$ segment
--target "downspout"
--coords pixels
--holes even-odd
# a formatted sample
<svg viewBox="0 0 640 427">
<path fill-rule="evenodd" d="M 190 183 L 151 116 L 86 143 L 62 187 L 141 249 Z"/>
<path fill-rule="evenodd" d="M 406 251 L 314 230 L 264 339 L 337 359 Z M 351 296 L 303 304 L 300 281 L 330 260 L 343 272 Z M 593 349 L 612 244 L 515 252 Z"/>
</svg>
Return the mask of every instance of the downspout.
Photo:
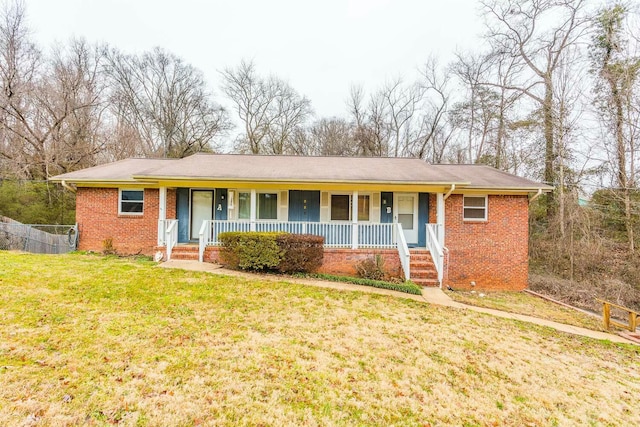
<svg viewBox="0 0 640 427">
<path fill-rule="evenodd" d="M 541 195 L 543 191 L 542 189 L 538 189 L 537 193 L 529 200 L 529 204 L 531 203 Z"/>
<path fill-rule="evenodd" d="M 448 192 L 444 195 L 443 200 L 445 200 L 445 202 L 452 193 L 455 190 L 456 186 L 457 185 L 453 184 L 452 185 Z"/>
<path fill-rule="evenodd" d="M 73 193 L 76 193 L 76 189 L 71 186 L 68 184 L 67 184 L 65 180 L 62 180 L 61 183 L 62 186 Z"/>
</svg>

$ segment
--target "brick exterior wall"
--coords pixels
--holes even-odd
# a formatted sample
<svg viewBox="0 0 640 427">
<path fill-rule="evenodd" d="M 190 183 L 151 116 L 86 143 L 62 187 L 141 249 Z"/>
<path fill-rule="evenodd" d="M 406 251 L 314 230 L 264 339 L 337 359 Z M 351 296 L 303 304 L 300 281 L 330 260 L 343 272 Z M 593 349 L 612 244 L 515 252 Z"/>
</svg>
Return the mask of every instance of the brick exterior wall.
<svg viewBox="0 0 640 427">
<path fill-rule="evenodd" d="M 80 232 L 79 249 L 83 250 L 101 252 L 104 248 L 104 240 L 111 238 L 113 242 L 113 246 L 118 253 L 123 255 L 138 254 L 153 255 L 157 240 L 159 197 L 159 189 L 144 189 L 144 206 L 142 215 L 118 215 L 118 204 L 119 192 L 117 188 L 87 188 L 81 187 L 77 189 L 76 206 L 76 216 Z M 175 218 L 176 204 L 176 190 L 167 190 L 167 219 Z"/>
<path fill-rule="evenodd" d="M 472 288 L 471 282 L 475 282 L 475 289 L 492 290 L 521 290 L 526 288 L 528 283 L 528 196 L 488 196 L 488 220 L 480 222 L 463 221 L 463 195 L 452 195 L 445 201 L 445 245 L 449 250 L 448 265 L 445 269 L 444 286 L 468 289 Z M 435 197 L 432 199 L 433 215 L 430 211 L 430 222 L 436 222 L 435 209 Z"/>
</svg>

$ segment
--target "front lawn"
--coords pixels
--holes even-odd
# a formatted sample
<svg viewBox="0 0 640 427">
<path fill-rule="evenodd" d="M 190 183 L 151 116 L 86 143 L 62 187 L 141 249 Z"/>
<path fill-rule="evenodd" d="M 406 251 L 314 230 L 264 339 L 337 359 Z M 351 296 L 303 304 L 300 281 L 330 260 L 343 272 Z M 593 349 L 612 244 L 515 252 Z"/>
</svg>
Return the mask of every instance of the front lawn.
<svg viewBox="0 0 640 427">
<path fill-rule="evenodd" d="M 0 252 L 0 425 L 139 425 L 143 426 L 236 425 L 611 425 L 640 425 L 637 399 L 640 394 L 640 347 L 614 344 L 563 334 L 550 329 L 467 311 L 445 308 L 389 296 L 332 290 L 281 282 L 261 281 L 158 268 L 149 262 L 81 255 L 43 256 Z"/>
</svg>

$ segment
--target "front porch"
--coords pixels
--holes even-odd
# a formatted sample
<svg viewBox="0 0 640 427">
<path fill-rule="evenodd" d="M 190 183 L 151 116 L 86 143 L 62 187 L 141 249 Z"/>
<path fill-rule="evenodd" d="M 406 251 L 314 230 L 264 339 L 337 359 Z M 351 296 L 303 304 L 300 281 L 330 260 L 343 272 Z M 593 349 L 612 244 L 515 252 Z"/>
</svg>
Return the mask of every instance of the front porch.
<svg viewBox="0 0 640 427">
<path fill-rule="evenodd" d="M 446 195 L 441 193 L 374 191 L 346 191 L 338 189 L 316 190 L 297 190 L 242 188 L 179 188 L 169 190 L 175 198 L 175 209 L 167 207 L 167 188 L 160 187 L 159 194 L 158 246 L 164 250 L 167 259 L 171 259 L 177 249 L 187 251 L 186 245 L 197 245 L 197 259 L 203 263 L 209 258 L 206 254 L 215 252 L 220 243 L 218 237 L 222 232 L 280 232 L 318 235 L 324 237 L 326 252 L 335 252 L 353 264 L 358 257 L 371 256 L 384 251 L 391 264 L 397 263 L 400 267 L 400 277 L 417 281 L 433 280 L 441 286 L 444 273 L 444 202 Z M 436 221 L 429 222 L 429 200 L 436 201 L 434 212 Z M 416 253 L 426 253 L 429 258 L 416 254 L 414 262 L 411 249 Z M 193 246 L 189 246 L 188 253 L 194 253 Z M 175 217 L 167 218 L 167 210 Z M 425 263 L 432 263 L 433 267 L 426 268 Z M 435 278 L 428 277 L 433 269 Z"/>
</svg>

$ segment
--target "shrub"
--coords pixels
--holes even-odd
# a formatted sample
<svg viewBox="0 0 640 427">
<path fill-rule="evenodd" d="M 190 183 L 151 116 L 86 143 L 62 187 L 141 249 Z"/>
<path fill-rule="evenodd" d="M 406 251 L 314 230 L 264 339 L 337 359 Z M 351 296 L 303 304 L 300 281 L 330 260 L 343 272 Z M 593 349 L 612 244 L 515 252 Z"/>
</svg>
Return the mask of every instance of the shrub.
<svg viewBox="0 0 640 427">
<path fill-rule="evenodd" d="M 384 289 L 393 290 L 410 294 L 421 295 L 422 292 L 421 287 L 410 281 L 398 283 L 368 279 L 356 277 L 345 276 L 326 274 L 317 273 L 313 274 L 300 275 L 300 277 L 309 277 L 332 281 L 350 283 L 354 284 L 374 287 Z"/>
<path fill-rule="evenodd" d="M 117 254 L 117 251 L 113 244 L 113 239 L 111 238 L 107 238 L 102 241 L 102 247 L 103 247 L 102 251 L 103 255 L 113 255 Z"/>
<path fill-rule="evenodd" d="M 380 254 L 376 254 L 375 257 L 370 257 L 363 260 L 357 263 L 355 267 L 357 272 L 359 276 L 366 279 L 375 280 L 383 280 L 385 277 L 384 262 L 384 258 Z"/>
<path fill-rule="evenodd" d="M 322 265 L 324 251 L 323 247 L 324 239 L 322 236 L 298 234 L 281 234 L 276 237 L 276 241 L 278 245 L 283 252 L 283 258 L 278 266 L 278 270 L 283 273 L 298 272 L 310 272 L 314 271 Z"/>
<path fill-rule="evenodd" d="M 284 252 L 278 245 L 275 238 L 282 233 L 258 232 L 226 232 L 218 234 L 218 238 L 221 243 L 220 259 L 226 265 L 231 268 L 247 270 L 266 270 L 275 269 L 279 264 L 282 259 Z"/>
</svg>

